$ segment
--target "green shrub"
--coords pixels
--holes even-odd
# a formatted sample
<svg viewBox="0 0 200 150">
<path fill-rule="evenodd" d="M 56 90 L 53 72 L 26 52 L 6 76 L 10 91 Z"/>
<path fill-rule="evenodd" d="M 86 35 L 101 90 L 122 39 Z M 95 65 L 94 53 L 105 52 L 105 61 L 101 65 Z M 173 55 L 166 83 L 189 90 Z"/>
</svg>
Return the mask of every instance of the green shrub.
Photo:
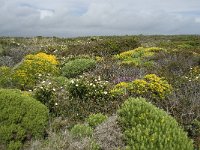
<svg viewBox="0 0 200 150">
<path fill-rule="evenodd" d="M 11 78 L 12 69 L 9 67 L 4 66 L 0 67 L 0 87 L 3 88 L 10 87 L 12 84 L 12 76 Z"/>
<path fill-rule="evenodd" d="M 85 71 L 87 71 L 92 68 L 95 67 L 96 61 L 93 59 L 80 58 L 78 59 L 72 60 L 66 63 L 62 69 L 62 72 L 63 76 L 70 78 L 75 77 L 78 75 L 82 74 Z"/>
<path fill-rule="evenodd" d="M 71 133 L 74 138 L 79 138 L 88 137 L 92 136 L 93 130 L 90 126 L 87 126 L 82 124 L 78 124 L 76 125 L 71 129 Z"/>
<path fill-rule="evenodd" d="M 98 114 L 93 114 L 89 116 L 86 120 L 89 125 L 94 128 L 95 127 L 105 121 L 108 117 L 107 116 L 102 114 L 103 113 L 96 113 Z"/>
<path fill-rule="evenodd" d="M 119 122 L 124 131 L 124 134 L 127 146 L 127 149 L 131 149 L 152 150 L 158 149 L 159 150 L 168 150 L 172 149 L 177 150 L 192 150 L 193 146 L 192 141 L 188 138 L 186 134 L 183 130 L 178 124 L 175 119 L 170 116 L 164 111 L 157 108 L 153 105 L 149 103 L 148 104 L 144 98 L 131 98 L 126 101 L 118 111 L 119 118 Z"/>
<path fill-rule="evenodd" d="M 48 116 L 48 109 L 42 104 L 36 100 L 28 96 L 17 90 L 0 89 L 0 141 L 0 145 L 2 144 L 7 146 L 8 148 L 13 149 L 18 149 L 23 142 L 27 139 L 29 139 L 33 137 L 41 137 L 43 136 L 45 132 L 45 128 L 47 124 Z"/>
</svg>

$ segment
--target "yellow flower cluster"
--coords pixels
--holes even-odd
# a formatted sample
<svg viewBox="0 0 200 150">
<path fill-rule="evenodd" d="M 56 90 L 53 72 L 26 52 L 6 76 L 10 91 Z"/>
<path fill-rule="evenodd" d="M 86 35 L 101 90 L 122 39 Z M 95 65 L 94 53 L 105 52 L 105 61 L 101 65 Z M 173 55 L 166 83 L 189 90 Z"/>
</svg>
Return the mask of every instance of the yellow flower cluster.
<svg viewBox="0 0 200 150">
<path fill-rule="evenodd" d="M 137 79 L 131 82 L 121 82 L 114 87 L 110 92 L 116 95 L 124 95 L 128 93 L 133 96 L 140 96 L 150 98 L 155 100 L 160 99 L 164 99 L 167 95 L 171 93 L 172 89 L 171 85 L 165 80 L 159 77 L 154 74 L 149 74 L 143 77 L 145 78 L 142 79 Z"/>
<path fill-rule="evenodd" d="M 35 60 L 35 59 L 48 61 L 50 63 L 54 65 L 58 65 L 58 61 L 57 61 L 55 56 L 53 55 L 49 55 L 45 53 L 41 53 L 43 52 L 39 53 L 35 55 L 27 55 L 25 58 L 25 59 L 30 60 Z"/>
<path fill-rule="evenodd" d="M 13 77 L 17 84 L 18 85 L 22 88 L 26 88 L 26 87 L 30 88 L 34 86 L 37 83 L 38 79 L 43 77 L 44 78 L 47 74 L 51 75 L 55 75 L 58 74 L 59 70 L 57 66 L 58 62 L 56 59 L 57 58 L 53 55 L 49 55 L 44 53 L 39 53 L 35 55 L 27 55 L 23 61 L 14 71 Z"/>
<path fill-rule="evenodd" d="M 164 49 L 157 47 L 151 47 L 147 48 L 141 47 L 139 47 L 133 50 L 126 51 L 114 56 L 115 59 L 117 59 L 121 60 L 121 63 L 124 64 L 132 65 L 137 66 L 145 65 L 149 65 L 153 62 L 149 61 L 145 61 L 145 58 L 148 58 L 154 56 L 156 52 L 163 51 Z"/>
<path fill-rule="evenodd" d="M 129 87 L 129 83 L 127 82 L 121 82 L 116 85 L 115 86 L 110 92 L 114 95 L 123 95 L 127 94 L 127 90 Z"/>
</svg>

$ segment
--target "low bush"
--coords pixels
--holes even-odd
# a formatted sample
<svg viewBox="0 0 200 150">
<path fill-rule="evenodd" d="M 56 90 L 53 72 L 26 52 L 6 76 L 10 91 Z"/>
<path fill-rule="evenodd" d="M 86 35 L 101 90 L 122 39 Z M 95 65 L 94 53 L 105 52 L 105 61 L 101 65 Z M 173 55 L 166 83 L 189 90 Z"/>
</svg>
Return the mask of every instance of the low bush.
<svg viewBox="0 0 200 150">
<path fill-rule="evenodd" d="M 99 113 L 95 114 L 91 114 L 86 120 L 89 125 L 90 126 L 94 128 L 95 127 L 105 121 L 108 117 L 107 116 L 102 114 L 103 113 Z"/>
<path fill-rule="evenodd" d="M 96 61 L 93 59 L 80 58 L 78 59 L 72 60 L 66 63 L 62 69 L 62 72 L 63 76 L 67 77 L 68 78 L 72 78 L 77 76 L 81 74 L 85 71 L 87 71 L 92 68 L 95 67 Z"/>
<path fill-rule="evenodd" d="M 88 76 L 82 76 L 79 78 L 75 79 L 71 79 L 70 82 L 68 89 L 67 89 L 69 93 L 69 98 L 67 107 L 65 109 L 67 110 L 65 115 L 69 120 L 74 121 L 80 120 L 84 121 L 90 114 L 96 113 L 111 114 L 115 112 L 121 102 L 122 102 L 121 99 L 112 96 L 110 92 L 110 83 L 106 81 L 101 80 L 100 77 Z"/>
<path fill-rule="evenodd" d="M 161 51 L 164 51 L 164 49 L 156 47 L 145 48 L 143 47 L 138 47 L 140 48 L 136 48 L 136 49 L 123 52 L 117 55 L 115 55 L 115 58 L 121 60 L 122 65 L 123 64 L 136 66 L 140 67 L 147 66 L 152 66 L 154 64 L 153 57 L 155 54 Z"/>
<path fill-rule="evenodd" d="M 85 125 L 81 124 L 78 124 L 76 125 L 71 129 L 71 133 L 74 138 L 79 138 L 88 137 L 92 136 L 93 130 L 90 126 Z"/>
<path fill-rule="evenodd" d="M 17 86 L 22 89 L 33 88 L 39 80 L 40 79 L 46 78 L 46 76 L 53 76 L 58 74 L 59 70 L 57 66 L 58 65 L 58 61 L 57 61 L 55 56 L 54 55 L 50 55 L 43 53 L 39 53 L 35 55 L 27 55 L 23 61 L 16 67 L 14 71 L 13 78 L 15 81 Z"/>
<path fill-rule="evenodd" d="M 193 146 L 192 141 L 188 138 L 186 133 L 183 130 L 178 124 L 175 119 L 170 116 L 162 110 L 149 103 L 143 98 L 129 98 L 122 106 L 118 111 L 119 118 L 119 122 L 124 131 L 125 138 L 127 146 L 127 149 L 140 149 L 145 150 L 147 149 L 152 150 L 156 149 L 169 150 L 169 149 L 192 150 Z"/>
<path fill-rule="evenodd" d="M 12 79 L 11 75 L 12 73 L 12 69 L 9 67 L 3 66 L 1 67 L 0 68 L 0 88 L 2 88 L 11 87 L 12 85 Z"/>
<path fill-rule="evenodd" d="M 36 137 L 40 138 L 44 136 L 45 132 L 45 128 L 47 124 L 48 118 L 48 108 L 36 100 L 30 97 L 25 95 L 21 92 L 17 90 L 0 89 L 0 141 L 0 145 L 6 145 L 7 149 L 20 149 L 24 141 L 29 140 L 34 137 Z"/>
<path fill-rule="evenodd" d="M 67 78 L 61 76 L 59 77 L 51 77 L 45 80 L 44 80 L 34 88 L 33 93 L 34 98 L 38 100 L 42 103 L 47 106 L 52 116 L 63 116 L 67 110 L 66 109 L 68 103 L 69 95 L 67 90 L 69 82 Z"/>
<path fill-rule="evenodd" d="M 128 95 L 136 97 L 140 96 L 143 97 L 148 98 L 151 100 L 152 100 L 156 101 L 165 99 L 172 91 L 172 86 L 164 79 L 159 77 L 154 74 L 149 74 L 145 76 L 144 75 L 143 79 L 137 79 L 131 82 L 121 82 L 116 85 L 115 86 L 111 91 L 114 95 Z"/>
</svg>

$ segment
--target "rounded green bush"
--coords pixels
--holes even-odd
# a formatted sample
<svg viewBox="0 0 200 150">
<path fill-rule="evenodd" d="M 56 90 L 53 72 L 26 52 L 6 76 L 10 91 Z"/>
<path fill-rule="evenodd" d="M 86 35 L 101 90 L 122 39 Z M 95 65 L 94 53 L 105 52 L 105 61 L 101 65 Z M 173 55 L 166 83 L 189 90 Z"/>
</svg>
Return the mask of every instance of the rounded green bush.
<svg viewBox="0 0 200 150">
<path fill-rule="evenodd" d="M 72 133 L 73 137 L 78 138 L 88 137 L 92 136 L 93 132 L 93 129 L 89 126 L 82 124 L 79 124 L 75 125 L 71 130 L 71 135 Z"/>
<path fill-rule="evenodd" d="M 84 58 L 78 58 L 80 59 L 71 60 L 65 64 L 63 68 L 62 69 L 62 74 L 66 77 L 70 78 L 75 77 L 78 75 L 82 74 L 85 71 L 87 71 L 95 66 L 96 62 L 94 59 Z"/>
<path fill-rule="evenodd" d="M 91 127 L 95 127 L 105 121 L 108 117 L 107 116 L 102 114 L 103 113 L 98 113 L 96 114 L 92 114 L 88 117 L 86 121 L 87 121 L 87 122 Z"/>
<path fill-rule="evenodd" d="M 7 89 L 0 89 L 0 141 L 0 145 L 4 145 L 9 149 L 19 149 L 19 148 L 24 141 L 28 139 L 29 140 L 33 137 L 40 137 L 44 136 L 45 130 L 46 124 L 47 126 L 48 116 L 48 111 L 47 107 L 42 104 L 38 101 L 24 94 L 20 91 L 19 90 Z"/>
<path fill-rule="evenodd" d="M 119 118 L 119 122 L 123 129 L 127 146 L 127 149 L 134 149 L 147 150 L 145 149 L 152 150 L 192 150 L 193 146 L 192 142 L 187 136 L 187 135 L 183 130 L 178 124 L 174 118 L 173 118 L 164 111 L 147 102 L 144 98 L 131 98 L 126 101 L 118 111 Z"/>
</svg>

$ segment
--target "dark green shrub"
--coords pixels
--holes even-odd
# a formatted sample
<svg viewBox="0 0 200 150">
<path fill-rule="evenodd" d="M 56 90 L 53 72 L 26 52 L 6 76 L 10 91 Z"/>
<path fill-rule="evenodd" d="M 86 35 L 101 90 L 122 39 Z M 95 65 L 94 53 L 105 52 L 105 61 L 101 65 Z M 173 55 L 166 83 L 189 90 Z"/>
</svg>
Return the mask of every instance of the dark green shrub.
<svg viewBox="0 0 200 150">
<path fill-rule="evenodd" d="M 158 149 L 159 150 L 168 150 L 172 149 L 177 150 L 192 150 L 193 148 L 192 141 L 188 138 L 186 134 L 183 130 L 178 124 L 175 119 L 170 116 L 162 110 L 147 102 L 142 98 L 130 98 L 123 104 L 121 108 L 118 112 L 119 118 L 119 122 L 124 131 L 125 138 L 127 146 L 127 149 L 129 149 L 152 150 Z"/>
<path fill-rule="evenodd" d="M 94 128 L 95 127 L 105 121 L 108 117 L 107 116 L 102 114 L 103 113 L 98 113 L 96 114 L 91 114 L 86 120 L 89 125 Z"/>
<path fill-rule="evenodd" d="M 93 130 L 90 126 L 87 126 L 82 124 L 78 124 L 76 125 L 71 129 L 71 133 L 74 138 L 79 138 L 88 137 L 92 136 Z"/>
<path fill-rule="evenodd" d="M 62 69 L 62 73 L 64 77 L 65 76 L 69 78 L 76 77 L 76 76 L 81 74 L 85 71 L 87 71 L 92 68 L 95 67 L 96 61 L 93 59 L 89 59 L 82 58 L 78 59 L 72 60 L 66 63 Z"/>
<path fill-rule="evenodd" d="M 48 114 L 48 109 L 42 104 L 38 101 L 28 96 L 17 90 L 0 89 L 0 141 L 0 145 L 6 145 L 8 149 L 18 149 L 22 145 L 25 140 L 29 140 L 33 137 L 40 137 L 44 136 L 45 130 L 46 124 L 47 126 Z"/>
</svg>

